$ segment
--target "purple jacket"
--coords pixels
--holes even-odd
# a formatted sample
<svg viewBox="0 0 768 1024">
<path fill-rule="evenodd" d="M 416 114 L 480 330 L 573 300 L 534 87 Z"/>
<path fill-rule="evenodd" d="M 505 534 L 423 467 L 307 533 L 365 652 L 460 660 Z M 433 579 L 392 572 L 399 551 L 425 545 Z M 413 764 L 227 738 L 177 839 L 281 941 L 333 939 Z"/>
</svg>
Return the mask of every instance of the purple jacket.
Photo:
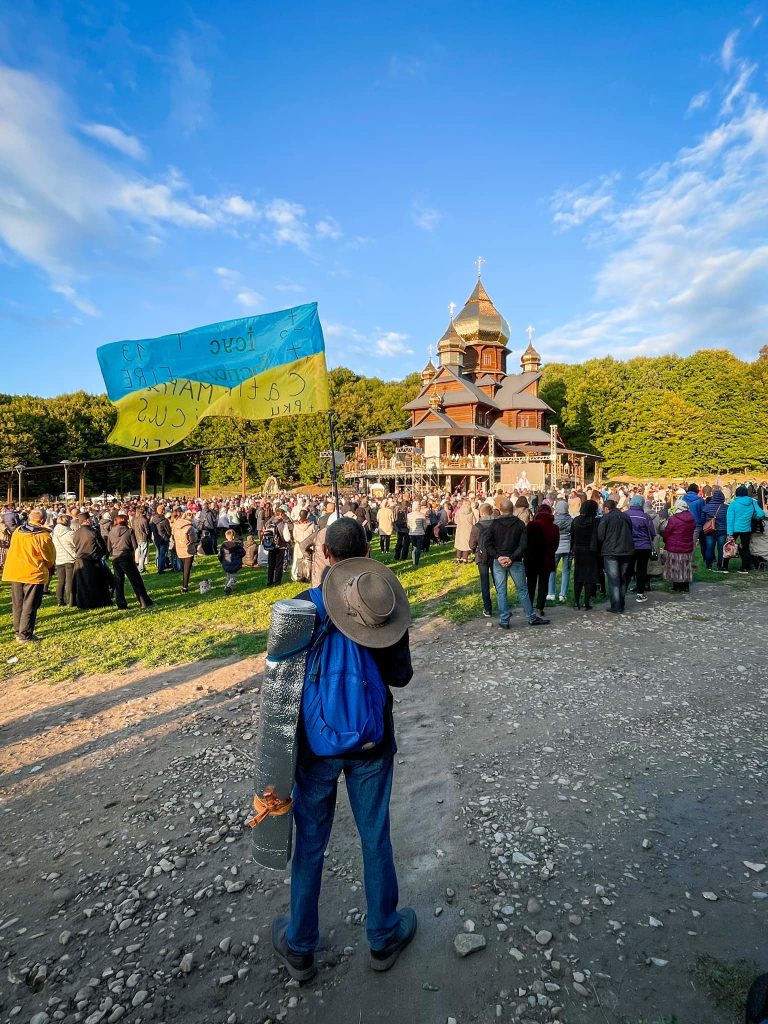
<svg viewBox="0 0 768 1024">
<path fill-rule="evenodd" d="M 663 530 L 663 536 L 665 548 L 669 553 L 692 553 L 694 549 L 694 533 L 696 526 L 695 518 L 689 510 L 677 513 L 669 518 Z"/>
<path fill-rule="evenodd" d="M 655 527 L 651 518 L 642 508 L 636 507 L 630 507 L 626 512 L 632 523 L 632 530 L 633 544 L 636 551 L 652 550 L 652 540 L 656 535 Z"/>
</svg>

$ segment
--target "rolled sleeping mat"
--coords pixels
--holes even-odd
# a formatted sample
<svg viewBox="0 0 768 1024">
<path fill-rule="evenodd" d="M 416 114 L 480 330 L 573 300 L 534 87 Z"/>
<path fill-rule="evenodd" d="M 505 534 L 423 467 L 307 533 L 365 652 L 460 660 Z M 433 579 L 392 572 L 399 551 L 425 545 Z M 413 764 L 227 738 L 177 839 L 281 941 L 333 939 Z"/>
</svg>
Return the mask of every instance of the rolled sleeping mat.
<svg viewBox="0 0 768 1024">
<path fill-rule="evenodd" d="M 252 820 L 254 860 L 265 868 L 284 869 L 291 857 L 293 816 L 290 803 L 296 764 L 296 742 L 307 658 L 316 618 L 315 605 L 310 601 L 290 599 L 278 601 L 272 606 L 254 758 L 254 816 Z"/>
</svg>

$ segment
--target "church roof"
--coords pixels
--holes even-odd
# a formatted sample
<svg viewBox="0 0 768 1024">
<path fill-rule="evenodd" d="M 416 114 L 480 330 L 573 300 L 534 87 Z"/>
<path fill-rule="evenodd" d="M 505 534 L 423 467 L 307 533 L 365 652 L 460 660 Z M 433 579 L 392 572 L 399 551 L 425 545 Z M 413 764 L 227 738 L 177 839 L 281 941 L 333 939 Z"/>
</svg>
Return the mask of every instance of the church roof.
<svg viewBox="0 0 768 1024">
<path fill-rule="evenodd" d="M 537 428 L 514 428 L 507 426 L 500 422 L 491 425 L 491 431 L 500 441 L 519 444 L 521 443 L 550 444 L 550 437 L 549 433 Z"/>
<path fill-rule="evenodd" d="M 500 386 L 501 382 L 497 378 L 493 377 L 488 374 L 486 374 L 474 381 L 477 386 L 486 386 L 491 385 L 496 386 Z"/>
<path fill-rule="evenodd" d="M 507 375 L 504 379 L 501 387 L 494 397 L 498 406 L 503 409 L 510 409 L 517 408 L 516 401 L 520 397 L 520 393 L 540 379 L 543 374 L 539 371 Z"/>
<path fill-rule="evenodd" d="M 445 349 L 451 342 L 463 348 L 464 347 L 462 337 L 457 331 L 454 325 L 454 321 L 451 320 L 443 335 L 438 343 L 438 351 Z"/>
<path fill-rule="evenodd" d="M 526 349 L 523 353 L 521 358 L 525 360 L 528 356 L 536 359 L 541 360 L 540 354 L 534 348 L 530 340 Z"/>
<path fill-rule="evenodd" d="M 480 279 L 477 283 L 463 308 L 453 322 L 456 332 L 469 344 L 483 343 L 506 346 L 510 336 L 509 324 L 496 308 L 491 300 Z"/>
<path fill-rule="evenodd" d="M 447 391 L 441 394 L 444 406 L 471 404 L 481 404 L 492 409 L 500 408 L 496 400 L 484 392 L 472 381 L 456 373 L 450 367 L 442 366 L 440 373 L 441 378 L 448 376 L 460 382 L 462 390 Z M 405 410 L 416 410 L 429 408 L 429 395 L 434 390 L 431 382 L 422 389 L 416 399 L 403 406 Z"/>
<path fill-rule="evenodd" d="M 431 358 L 430 358 L 422 371 L 421 370 L 422 374 L 429 372 L 433 374 L 436 373 L 436 368 Z"/>
</svg>

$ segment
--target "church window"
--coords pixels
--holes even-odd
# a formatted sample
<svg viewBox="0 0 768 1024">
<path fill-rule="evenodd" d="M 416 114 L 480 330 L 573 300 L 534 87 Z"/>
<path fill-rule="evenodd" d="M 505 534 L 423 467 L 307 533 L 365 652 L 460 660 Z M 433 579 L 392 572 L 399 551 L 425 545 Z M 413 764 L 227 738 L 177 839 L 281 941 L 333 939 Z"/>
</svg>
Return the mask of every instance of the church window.
<svg viewBox="0 0 768 1024">
<path fill-rule="evenodd" d="M 493 358 L 491 352 L 486 352 L 483 356 L 483 366 L 493 366 Z"/>
</svg>

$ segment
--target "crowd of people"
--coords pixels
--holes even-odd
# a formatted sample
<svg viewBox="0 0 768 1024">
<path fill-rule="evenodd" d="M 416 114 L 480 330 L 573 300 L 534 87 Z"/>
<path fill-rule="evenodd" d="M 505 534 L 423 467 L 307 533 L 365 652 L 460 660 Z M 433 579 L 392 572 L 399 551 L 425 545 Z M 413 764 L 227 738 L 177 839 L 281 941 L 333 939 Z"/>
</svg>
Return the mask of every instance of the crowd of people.
<svg viewBox="0 0 768 1024">
<path fill-rule="evenodd" d="M 317 586 L 327 564 L 323 550 L 326 529 L 341 515 L 357 520 L 385 563 L 410 562 L 416 568 L 430 547 L 453 544 L 457 564 L 476 563 L 485 617 L 492 617 L 494 590 L 501 627 L 509 627 L 508 578 L 531 625 L 547 625 L 546 606 L 568 601 L 572 580 L 574 606 L 589 611 L 598 592 L 607 595 L 607 611 L 623 613 L 630 588 L 637 603 L 645 603 L 654 578 L 664 577 L 676 592 L 689 592 L 697 550 L 703 566 L 715 572 L 727 573 L 736 561 L 742 575 L 767 564 L 768 534 L 764 532 L 768 484 L 704 485 L 693 483 L 680 487 L 595 487 L 545 492 L 497 489 L 495 494 L 404 493 L 375 498 L 364 495 L 346 496 L 338 511 L 330 497 L 282 493 L 230 499 L 92 502 L 73 506 L 55 503 L 5 506 L 0 517 L 0 565 L 3 580 L 11 584 L 15 635 L 21 643 L 35 641 L 35 618 L 44 596 L 50 593 L 59 606 L 85 610 L 110 606 L 127 609 L 126 580 L 140 609 L 154 606 L 143 580 L 152 559 L 156 573 L 177 573 L 180 593 L 189 593 L 194 561 L 198 555 L 218 555 L 227 595 L 231 595 L 242 570 L 264 569 L 267 587 L 280 586 L 285 576 Z"/>
</svg>

